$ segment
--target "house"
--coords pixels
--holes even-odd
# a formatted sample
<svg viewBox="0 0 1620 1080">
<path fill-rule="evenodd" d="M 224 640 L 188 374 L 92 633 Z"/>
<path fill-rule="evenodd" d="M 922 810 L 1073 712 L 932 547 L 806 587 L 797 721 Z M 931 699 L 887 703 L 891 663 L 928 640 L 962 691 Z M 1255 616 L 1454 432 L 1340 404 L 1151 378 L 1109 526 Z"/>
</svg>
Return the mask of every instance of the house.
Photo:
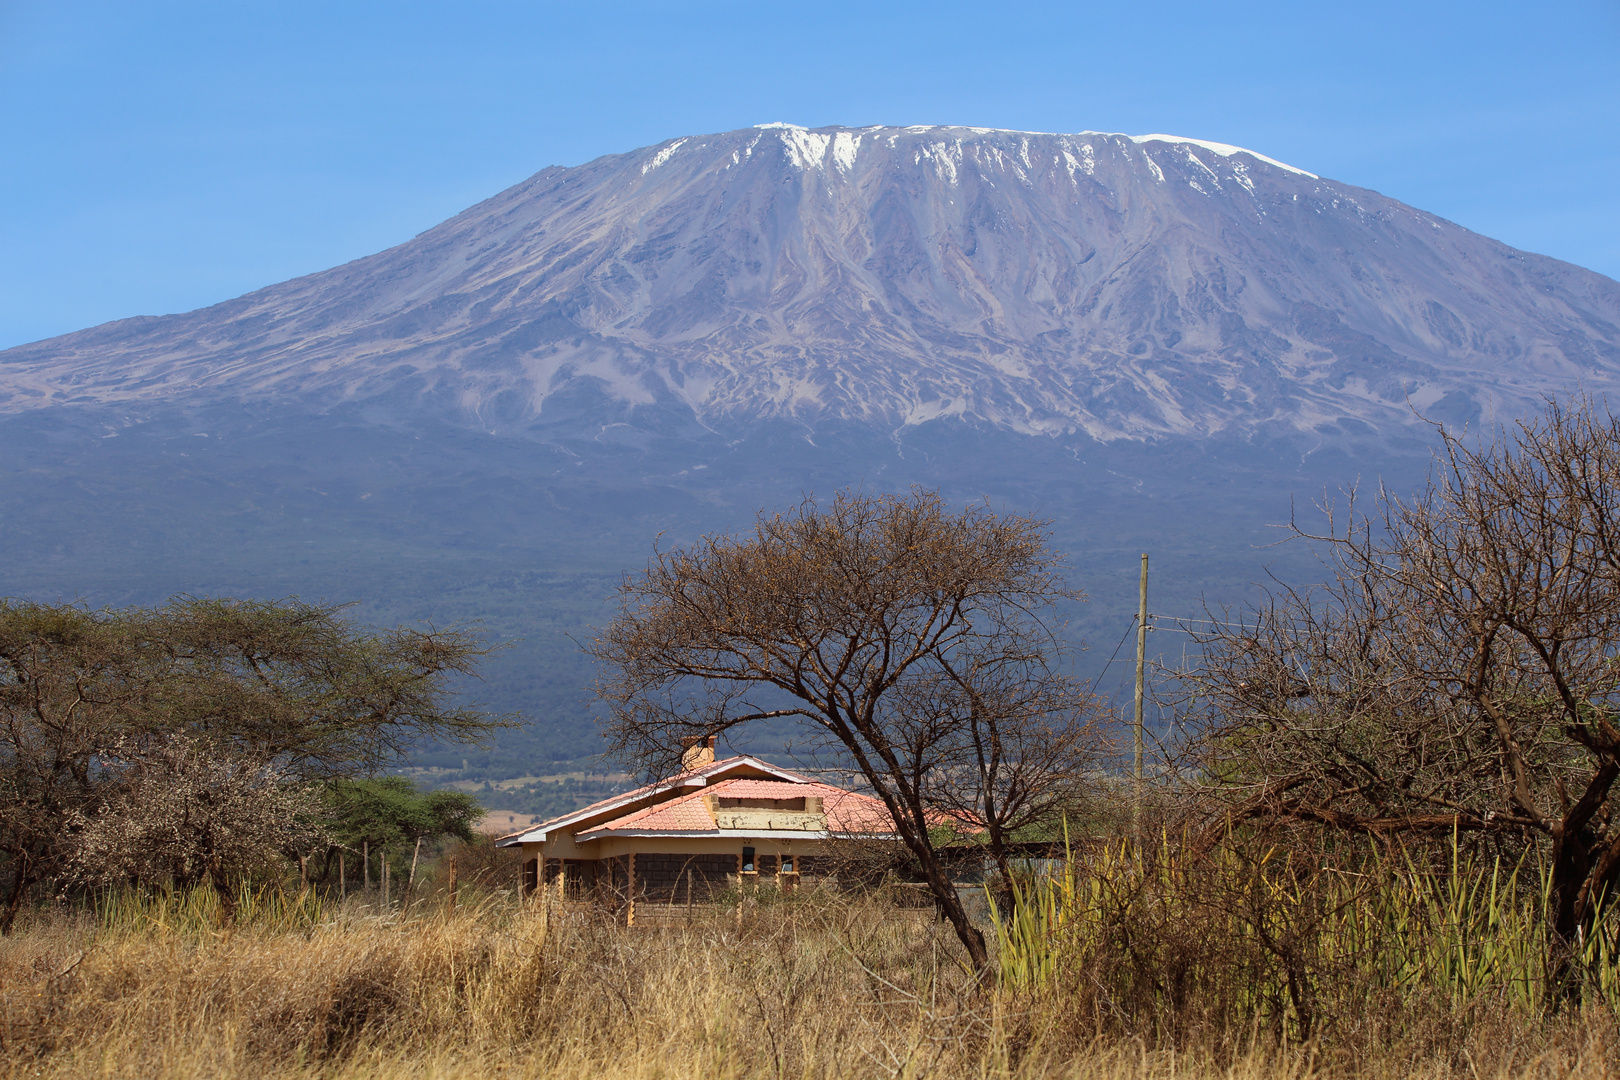
<svg viewBox="0 0 1620 1080">
<path fill-rule="evenodd" d="M 501 839 L 497 846 L 521 848 L 524 859 L 524 892 L 532 893 L 545 886 L 559 900 L 594 904 L 634 924 L 638 906 L 666 908 L 708 902 L 722 892 L 758 886 L 789 888 L 833 876 L 835 843 L 856 838 L 893 840 L 896 830 L 886 807 L 879 799 L 822 783 L 747 755 L 715 761 L 713 737 L 685 752 L 682 772 Z"/>
</svg>

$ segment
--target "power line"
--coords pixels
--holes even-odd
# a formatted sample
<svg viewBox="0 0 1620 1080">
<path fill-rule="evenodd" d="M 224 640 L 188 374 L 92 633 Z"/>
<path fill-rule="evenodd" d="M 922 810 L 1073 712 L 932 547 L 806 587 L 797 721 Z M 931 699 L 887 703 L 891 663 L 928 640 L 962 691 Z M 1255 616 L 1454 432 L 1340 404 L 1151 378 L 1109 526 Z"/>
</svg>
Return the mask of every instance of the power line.
<svg viewBox="0 0 1620 1080">
<path fill-rule="evenodd" d="M 1228 626 L 1230 623 L 1213 620 L 1178 617 L 1154 613 L 1149 615 L 1149 619 L 1164 619 L 1181 624 L 1198 623 L 1215 626 Z"/>
<path fill-rule="evenodd" d="M 1308 636 L 1309 630 L 1279 625 L 1263 626 L 1249 626 L 1241 623 L 1225 622 L 1203 619 L 1182 618 L 1155 614 L 1150 614 L 1149 619 L 1152 623 L 1148 629 L 1155 631 L 1163 630 L 1191 635 L 1202 634 L 1218 637 L 1225 633 L 1236 631 L 1244 634 L 1277 633 L 1299 636 Z M 1198 623 L 1216 630 L 1197 631 L 1183 626 L 1160 624 L 1159 620 L 1184 624 Z"/>
<path fill-rule="evenodd" d="M 1125 641 L 1136 626 L 1137 619 L 1134 614 L 1131 620 L 1122 636 L 1113 653 L 1094 679 L 1092 684 L 1088 691 L 1088 696 L 1094 694 L 1101 679 L 1116 658 Z"/>
</svg>

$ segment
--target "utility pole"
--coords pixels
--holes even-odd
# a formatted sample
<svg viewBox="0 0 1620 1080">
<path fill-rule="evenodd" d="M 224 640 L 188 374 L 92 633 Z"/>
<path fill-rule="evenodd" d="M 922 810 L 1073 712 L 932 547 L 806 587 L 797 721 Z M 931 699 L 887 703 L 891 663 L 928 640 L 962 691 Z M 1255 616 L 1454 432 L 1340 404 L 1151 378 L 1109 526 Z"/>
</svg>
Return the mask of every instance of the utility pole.
<svg viewBox="0 0 1620 1080">
<path fill-rule="evenodd" d="M 1147 623 L 1148 554 L 1144 552 L 1141 556 L 1141 567 L 1139 593 L 1139 608 L 1137 620 L 1137 643 L 1133 733 L 1134 751 L 1133 829 L 1140 841 L 1140 819 L 1143 790 L 1143 767 L 1144 745 L 1143 720 L 1145 671 L 1145 654 Z"/>
</svg>

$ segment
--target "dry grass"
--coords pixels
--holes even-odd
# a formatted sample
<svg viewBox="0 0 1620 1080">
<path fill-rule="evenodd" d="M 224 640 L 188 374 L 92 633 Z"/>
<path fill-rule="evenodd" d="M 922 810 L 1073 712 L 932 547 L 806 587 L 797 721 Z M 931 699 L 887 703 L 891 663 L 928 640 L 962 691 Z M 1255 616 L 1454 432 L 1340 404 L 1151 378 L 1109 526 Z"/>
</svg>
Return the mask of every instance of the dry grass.
<svg viewBox="0 0 1620 1080">
<path fill-rule="evenodd" d="M 1424 1024 L 1405 1018 L 1398 1041 L 1334 1047 L 1280 1047 L 1259 1030 L 1202 1036 L 1179 1048 L 1147 1046 L 1112 1027 L 1084 992 L 976 990 L 959 965 L 959 948 L 946 930 L 926 917 L 898 914 L 882 901 L 810 896 L 796 902 L 701 915 L 688 925 L 658 930 L 628 930 L 491 896 L 452 915 L 430 906 L 407 918 L 381 917 L 357 905 L 341 911 L 262 904 L 231 934 L 214 929 L 205 909 L 172 902 L 42 916 L 0 946 L 0 1077 L 457 1077 L 510 1076 L 659 1078 L 1008 1077 L 1513 1076 L 1607 1076 L 1615 1061 L 1609 1022 L 1598 1015 L 1550 1022 L 1475 1009 L 1463 1017 L 1431 1003 Z"/>
</svg>

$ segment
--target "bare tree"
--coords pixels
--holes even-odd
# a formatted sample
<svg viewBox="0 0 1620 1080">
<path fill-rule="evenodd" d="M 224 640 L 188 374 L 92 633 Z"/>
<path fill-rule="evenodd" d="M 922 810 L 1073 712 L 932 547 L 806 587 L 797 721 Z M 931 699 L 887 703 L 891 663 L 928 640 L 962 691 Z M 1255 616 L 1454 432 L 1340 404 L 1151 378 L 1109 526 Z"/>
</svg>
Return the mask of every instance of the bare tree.
<svg viewBox="0 0 1620 1080">
<path fill-rule="evenodd" d="M 1043 649 L 1025 657 L 1007 650 L 948 656 L 921 678 L 903 681 L 897 689 L 894 726 L 898 737 L 914 748 L 914 757 L 936 761 L 921 781 L 925 805 L 979 836 L 1006 882 L 1013 877 L 1011 846 L 1020 832 L 1039 827 L 1051 828 L 1095 810 L 1098 772 L 1111 749 L 1098 720 L 1104 713 L 1095 699 L 1073 679 L 1052 669 Z M 1008 890 L 1006 903 L 1015 902 L 1017 892 Z"/>
<path fill-rule="evenodd" d="M 1304 821 L 1367 833 L 1480 832 L 1503 842 L 1546 844 L 1554 902 L 1553 942 L 1560 954 L 1590 928 L 1596 904 L 1620 874 L 1620 821 L 1612 814 L 1611 793 L 1620 772 L 1620 735 L 1616 715 L 1620 669 L 1620 424 L 1582 400 L 1549 408 L 1481 449 L 1442 429 L 1443 450 L 1428 486 L 1409 500 L 1380 491 L 1372 516 L 1350 511 L 1321 535 L 1335 575 L 1325 586 L 1277 589 L 1265 604 L 1225 623 L 1203 639 L 1205 661 L 1192 680 L 1206 704 L 1201 734 L 1207 782 L 1241 814 Z"/>
<path fill-rule="evenodd" d="M 989 963 L 985 941 L 967 916 L 929 834 L 943 789 L 987 783 L 989 788 L 950 804 L 971 815 L 987 804 L 1000 828 L 1012 821 L 1002 809 L 1025 749 L 1025 725 L 1048 714 L 1021 704 L 1005 685 L 1015 672 L 1038 670 L 1059 651 L 1051 616 L 1054 602 L 1079 595 L 1063 587 L 1044 522 L 981 507 L 950 513 L 937 493 L 916 490 L 908 498 L 842 491 L 825 508 L 810 499 L 787 514 L 760 515 L 751 536 L 711 536 L 690 547 L 656 553 L 645 573 L 628 578 L 621 588 L 619 612 L 592 648 L 608 673 L 597 690 L 612 712 L 607 730 L 614 751 L 640 767 L 673 770 L 687 740 L 773 719 L 791 718 L 853 764 L 889 810 L 900 838 L 916 859 L 937 903 L 981 971 Z M 1026 813 L 1031 796 L 1015 793 L 1010 802 Z"/>
</svg>

